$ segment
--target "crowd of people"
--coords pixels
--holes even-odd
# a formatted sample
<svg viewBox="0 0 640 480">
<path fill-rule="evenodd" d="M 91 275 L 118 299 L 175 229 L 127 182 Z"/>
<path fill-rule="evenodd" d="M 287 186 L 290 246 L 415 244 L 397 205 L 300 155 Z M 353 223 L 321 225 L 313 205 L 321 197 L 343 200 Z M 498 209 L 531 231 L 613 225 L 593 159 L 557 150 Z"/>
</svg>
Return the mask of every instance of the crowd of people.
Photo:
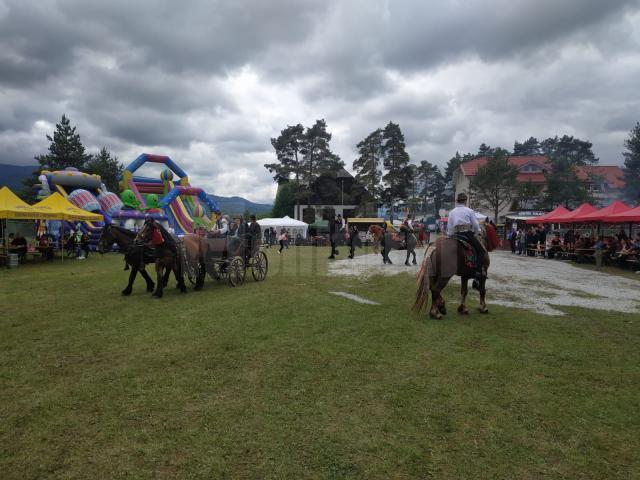
<svg viewBox="0 0 640 480">
<path fill-rule="evenodd" d="M 630 238 L 623 228 L 615 235 L 601 235 L 595 236 L 588 233 L 582 233 L 573 229 L 569 229 L 564 232 L 549 232 L 542 226 L 511 230 L 507 237 L 513 254 L 531 256 L 542 255 L 548 258 L 570 258 L 578 262 L 587 262 L 596 257 L 596 255 L 601 257 L 603 264 L 625 267 L 631 263 L 635 265 L 640 258 L 640 233 L 637 233 L 635 238 Z"/>
</svg>

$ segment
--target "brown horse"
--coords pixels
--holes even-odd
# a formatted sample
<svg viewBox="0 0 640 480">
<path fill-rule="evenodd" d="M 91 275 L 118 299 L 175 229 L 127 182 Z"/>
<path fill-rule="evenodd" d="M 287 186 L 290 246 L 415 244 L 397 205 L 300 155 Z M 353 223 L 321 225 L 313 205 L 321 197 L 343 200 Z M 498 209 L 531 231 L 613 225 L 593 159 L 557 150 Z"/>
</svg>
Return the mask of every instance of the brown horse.
<svg viewBox="0 0 640 480">
<path fill-rule="evenodd" d="M 235 236 L 213 237 L 206 237 L 195 234 L 187 234 L 183 237 L 188 267 L 196 273 L 196 278 L 194 290 L 201 290 L 204 286 L 205 275 L 208 270 L 214 278 L 219 279 L 229 273 L 228 268 L 233 257 L 242 257 L 246 265 L 250 257 L 259 249 L 260 243 L 247 234 L 243 234 Z"/>
<path fill-rule="evenodd" d="M 384 229 L 378 225 L 370 225 L 369 232 L 374 236 L 374 250 L 376 245 L 380 245 L 384 264 L 392 264 L 389 254 L 391 249 L 400 250 L 406 249 L 407 253 L 405 263 L 408 267 L 410 265 L 409 261 L 411 254 L 413 258 L 412 262 L 415 266 L 417 263 L 415 250 L 417 243 L 417 239 L 413 232 L 401 231 L 398 235 L 389 233 Z"/>
<path fill-rule="evenodd" d="M 455 275 L 461 276 L 461 301 L 458 307 L 458 313 L 467 315 L 469 312 L 465 304 L 468 291 L 468 280 L 474 277 L 475 271 L 473 267 L 468 265 L 465 256 L 465 250 L 463 246 L 457 239 L 440 235 L 427 250 L 418 277 L 418 286 L 415 303 L 413 308 L 419 311 L 428 304 L 428 292 L 432 293 L 432 302 L 429 314 L 431 318 L 440 319 L 446 314 L 446 306 L 441 293 L 451 278 Z M 488 251 L 493 249 L 490 241 L 488 245 L 487 225 L 481 225 L 481 232 L 478 237 L 485 249 L 482 261 L 485 272 L 489 270 L 490 262 Z M 480 296 L 479 312 L 485 314 L 489 312 L 485 300 L 486 292 L 486 276 L 477 282 Z"/>
<path fill-rule="evenodd" d="M 147 244 L 151 242 L 153 232 L 156 228 L 160 231 L 163 241 L 162 245 L 155 246 L 155 265 L 157 277 L 156 288 L 152 296 L 158 298 L 162 298 L 165 284 L 163 280 L 163 274 L 166 269 L 173 271 L 178 283 L 177 287 L 180 289 L 181 293 L 186 293 L 186 287 L 184 282 L 180 258 L 180 253 L 176 241 L 169 232 L 157 222 L 149 217 L 135 239 L 138 244 Z"/>
</svg>

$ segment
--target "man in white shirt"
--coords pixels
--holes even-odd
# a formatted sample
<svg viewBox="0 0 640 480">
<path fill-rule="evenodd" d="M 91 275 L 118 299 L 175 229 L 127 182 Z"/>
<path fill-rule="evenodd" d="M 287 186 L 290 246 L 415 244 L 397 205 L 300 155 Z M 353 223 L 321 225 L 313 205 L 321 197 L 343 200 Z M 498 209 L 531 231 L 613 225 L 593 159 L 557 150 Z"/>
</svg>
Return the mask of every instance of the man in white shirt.
<svg viewBox="0 0 640 480">
<path fill-rule="evenodd" d="M 447 234 L 452 237 L 459 237 L 465 240 L 474 248 L 476 255 L 476 280 L 482 279 L 482 262 L 485 252 L 476 235 L 480 233 L 480 227 L 474 211 L 470 208 L 466 206 L 467 196 L 463 191 L 456 197 L 456 207 L 449 212 L 447 228 Z M 476 284 L 474 280 L 474 289 Z"/>
</svg>

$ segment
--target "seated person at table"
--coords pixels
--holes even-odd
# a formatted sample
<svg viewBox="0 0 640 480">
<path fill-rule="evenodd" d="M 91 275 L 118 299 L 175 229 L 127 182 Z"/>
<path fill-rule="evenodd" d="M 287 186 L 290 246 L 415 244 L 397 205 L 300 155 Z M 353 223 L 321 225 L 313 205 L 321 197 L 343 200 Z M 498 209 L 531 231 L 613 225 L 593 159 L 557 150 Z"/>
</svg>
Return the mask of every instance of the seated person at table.
<svg viewBox="0 0 640 480">
<path fill-rule="evenodd" d="M 87 233 L 83 233 L 80 240 L 80 249 L 82 254 L 82 258 L 87 258 L 89 254 L 90 248 L 90 241 L 89 237 Z"/>
<path fill-rule="evenodd" d="M 565 247 L 569 249 L 573 248 L 575 240 L 575 238 L 574 231 L 570 229 L 565 233 L 564 238 L 564 243 Z"/>
<path fill-rule="evenodd" d="M 611 237 L 605 237 L 605 243 L 604 247 L 603 258 L 606 263 L 610 264 L 615 259 L 616 255 L 617 245 L 615 240 Z"/>
<path fill-rule="evenodd" d="M 53 250 L 51 246 L 49 238 L 45 235 L 41 235 L 39 239 L 38 248 L 43 258 L 50 260 L 53 258 Z"/>
<path fill-rule="evenodd" d="M 599 236 L 596 241 L 594 245 L 594 249 L 597 250 L 603 250 L 605 246 L 604 236 Z"/>
<path fill-rule="evenodd" d="M 627 239 L 623 239 L 620 243 L 620 250 L 616 253 L 617 257 L 616 259 L 619 266 L 623 267 L 626 265 L 626 261 L 633 252 L 632 250 L 632 246 L 631 242 Z"/>
<path fill-rule="evenodd" d="M 554 237 L 550 242 L 551 246 L 548 253 L 549 258 L 554 258 L 556 254 L 557 254 L 563 251 L 561 244 L 560 234 L 556 233 Z"/>
<path fill-rule="evenodd" d="M 10 234 L 9 251 L 11 253 L 16 253 L 21 256 L 26 255 L 27 251 L 27 240 L 18 232 L 13 238 L 10 237 L 14 234 Z"/>
</svg>

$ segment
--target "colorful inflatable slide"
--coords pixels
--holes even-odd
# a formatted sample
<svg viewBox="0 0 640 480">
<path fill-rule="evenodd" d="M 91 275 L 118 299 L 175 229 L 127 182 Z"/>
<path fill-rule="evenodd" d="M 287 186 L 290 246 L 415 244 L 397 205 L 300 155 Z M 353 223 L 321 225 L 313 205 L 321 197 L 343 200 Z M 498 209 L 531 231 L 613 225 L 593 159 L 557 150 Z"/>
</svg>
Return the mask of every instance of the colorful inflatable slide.
<svg viewBox="0 0 640 480">
<path fill-rule="evenodd" d="M 177 234 L 191 233 L 197 224 L 206 225 L 212 223 L 211 214 L 218 210 L 218 206 L 206 193 L 203 189 L 190 186 L 187 174 L 167 156 L 146 154 L 145 153 L 136 158 L 124 171 L 120 183 L 121 190 L 131 190 L 135 196 L 142 210 L 148 209 L 147 200 L 152 195 L 159 197 L 158 206 L 163 209 L 171 226 Z M 146 163 L 156 163 L 164 166 L 159 179 L 136 176 L 132 175 Z M 178 177 L 177 186 L 174 182 L 174 175 Z"/>
</svg>

